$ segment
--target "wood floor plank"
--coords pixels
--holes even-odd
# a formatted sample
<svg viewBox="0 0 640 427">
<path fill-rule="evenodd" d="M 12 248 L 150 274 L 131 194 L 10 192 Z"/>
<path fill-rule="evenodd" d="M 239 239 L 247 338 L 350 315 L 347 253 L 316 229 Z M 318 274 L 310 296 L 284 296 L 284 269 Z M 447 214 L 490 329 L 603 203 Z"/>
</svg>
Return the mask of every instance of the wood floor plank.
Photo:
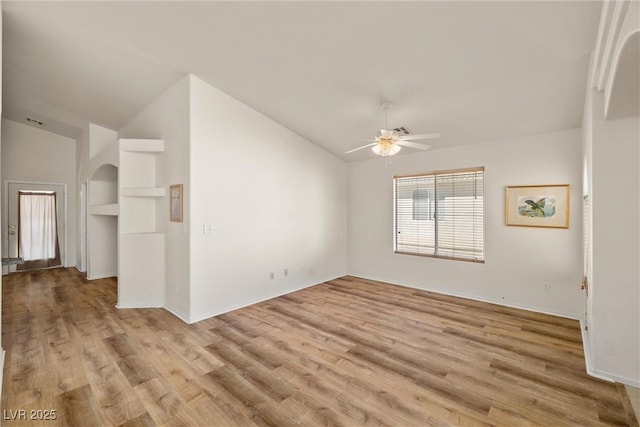
<svg viewBox="0 0 640 427">
<path fill-rule="evenodd" d="M 189 414 L 193 421 L 185 420 L 182 418 L 175 418 L 165 425 L 168 427 L 175 427 L 176 425 L 195 426 L 227 426 L 250 427 L 255 427 L 257 424 L 252 420 L 253 412 L 242 405 L 232 398 L 218 393 L 208 401 L 204 402 L 200 402 L 196 405 L 189 405 L 193 412 Z"/>
<path fill-rule="evenodd" d="M 71 340 L 51 342 L 48 346 L 44 347 L 46 362 L 46 366 L 51 366 L 56 368 L 49 371 L 48 374 L 51 378 L 53 386 L 61 392 L 65 392 L 85 385 L 88 381 L 85 373 L 83 369 L 78 369 L 82 362 L 76 348 Z"/>
<path fill-rule="evenodd" d="M 56 399 L 55 409 L 60 425 L 77 426 L 84 426 L 95 425 L 93 426 L 105 425 L 106 421 L 101 415 L 95 398 L 89 385 L 86 385 L 79 388 L 58 395 Z"/>
<path fill-rule="evenodd" d="M 148 413 L 145 413 L 124 423 L 118 427 L 152 427 L 156 425 L 156 424 Z"/>
<path fill-rule="evenodd" d="M 572 320 L 349 276 L 340 278 L 190 325 L 161 309 L 116 309 L 117 283 L 115 279 L 88 281 L 73 268 L 11 274 L 3 279 L 2 338 L 6 353 L 2 405 L 5 414 L 18 414 L 17 410 L 56 410 L 57 418 L 41 425 L 61 426 L 250 426 L 469 426 L 638 426 L 624 387 L 586 376 L 579 323 Z M 2 420 L 4 426 L 39 425 L 16 417 Z"/>
<path fill-rule="evenodd" d="M 134 387 L 138 397 L 145 407 L 146 411 L 156 424 L 162 424 L 167 422 L 182 412 L 187 413 L 189 412 L 184 401 L 180 397 L 171 387 L 167 380 L 161 377 L 156 377 L 148 381 L 139 384 Z"/>
<path fill-rule="evenodd" d="M 276 410 L 274 405 L 258 388 L 241 376 L 236 374 L 230 369 L 226 367 L 222 367 L 211 372 L 206 376 L 214 383 L 223 388 L 228 396 L 235 399 L 242 405 L 244 413 L 256 424 L 260 426 L 280 426 L 290 424 L 290 418 L 285 414 L 280 411 Z"/>
</svg>

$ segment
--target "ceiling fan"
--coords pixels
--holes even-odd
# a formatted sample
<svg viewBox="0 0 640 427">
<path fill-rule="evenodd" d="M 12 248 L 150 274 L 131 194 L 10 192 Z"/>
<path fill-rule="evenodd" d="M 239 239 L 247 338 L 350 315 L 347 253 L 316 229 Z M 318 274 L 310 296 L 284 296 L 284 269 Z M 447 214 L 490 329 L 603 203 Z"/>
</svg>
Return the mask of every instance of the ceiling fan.
<svg viewBox="0 0 640 427">
<path fill-rule="evenodd" d="M 385 114 L 385 129 L 382 129 L 375 139 L 365 141 L 373 141 L 373 142 L 344 152 L 347 154 L 363 149 L 371 147 L 372 151 L 379 156 L 386 157 L 392 156 L 398 153 L 403 146 L 409 147 L 421 150 L 428 150 L 431 146 L 410 141 L 437 138 L 441 135 L 437 133 L 423 134 L 408 134 L 406 128 L 389 129 L 388 124 L 388 111 L 392 106 L 391 102 L 385 101 L 380 104 Z"/>
</svg>

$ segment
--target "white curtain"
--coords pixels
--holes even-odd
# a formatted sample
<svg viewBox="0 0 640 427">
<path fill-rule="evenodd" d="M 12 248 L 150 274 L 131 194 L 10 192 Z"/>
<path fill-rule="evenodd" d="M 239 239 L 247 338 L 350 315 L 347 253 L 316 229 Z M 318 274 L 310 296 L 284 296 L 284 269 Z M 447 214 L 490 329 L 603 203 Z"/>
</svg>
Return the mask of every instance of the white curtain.
<svg viewBox="0 0 640 427">
<path fill-rule="evenodd" d="M 56 254 L 57 227 L 56 220 L 56 206 L 54 194 L 20 194 L 19 198 L 20 212 L 20 222 L 19 239 L 20 253 L 25 261 L 34 260 L 50 259 L 55 258 Z"/>
</svg>

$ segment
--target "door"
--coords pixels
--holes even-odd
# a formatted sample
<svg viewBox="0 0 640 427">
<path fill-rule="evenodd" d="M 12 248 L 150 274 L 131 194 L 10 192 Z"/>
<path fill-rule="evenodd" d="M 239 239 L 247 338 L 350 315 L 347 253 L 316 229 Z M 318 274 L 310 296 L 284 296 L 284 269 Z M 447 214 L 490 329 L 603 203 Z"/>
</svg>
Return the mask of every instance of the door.
<svg viewBox="0 0 640 427">
<path fill-rule="evenodd" d="M 19 257 L 19 192 L 51 192 L 55 193 L 56 199 L 56 211 L 59 253 L 59 261 L 55 264 L 60 265 L 65 265 L 66 255 L 66 193 L 64 184 L 31 183 L 10 181 L 7 185 L 7 229 L 5 229 L 7 246 L 6 255 L 11 258 Z M 12 265 L 9 266 L 9 272 L 33 268 L 51 267 L 56 265 L 44 265 L 33 263 L 20 266 Z"/>
</svg>

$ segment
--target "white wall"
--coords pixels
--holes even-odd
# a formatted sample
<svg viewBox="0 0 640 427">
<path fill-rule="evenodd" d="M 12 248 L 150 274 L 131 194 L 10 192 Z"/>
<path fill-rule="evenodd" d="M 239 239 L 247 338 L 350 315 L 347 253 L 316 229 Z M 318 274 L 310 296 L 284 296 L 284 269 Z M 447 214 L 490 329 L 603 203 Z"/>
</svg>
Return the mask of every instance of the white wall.
<svg viewBox="0 0 640 427">
<path fill-rule="evenodd" d="M 245 105 L 192 76 L 191 81 L 191 186 L 190 190 L 191 250 L 191 321 L 198 320 L 346 274 L 346 163 Z M 212 226 L 212 233 L 203 234 L 204 225 Z M 269 278 L 272 271 L 275 279 Z"/>
<path fill-rule="evenodd" d="M 592 333 L 597 344 L 592 356 L 598 370 L 611 373 L 617 377 L 630 378 L 636 387 L 640 386 L 640 230 L 638 219 L 640 200 L 638 193 L 638 183 L 640 179 L 640 164 L 638 160 L 640 151 L 640 121 L 636 117 L 597 123 L 594 130 L 593 159 L 593 259 L 593 287 L 594 297 Z"/>
<path fill-rule="evenodd" d="M 76 202 L 77 198 L 76 183 L 76 142 L 72 139 L 9 120 L 2 119 L 2 181 L 10 180 L 44 182 L 67 183 L 67 241 L 66 267 L 74 266 L 76 262 Z M 4 193 L 4 184 L 2 189 Z"/>
<path fill-rule="evenodd" d="M 83 216 L 83 210 L 85 216 L 88 215 L 86 211 L 86 206 L 82 206 L 85 201 L 86 194 L 81 194 L 82 188 L 82 184 L 87 180 L 83 176 L 83 168 L 87 168 L 88 159 L 88 155 L 89 145 L 89 130 L 88 125 L 76 140 L 76 184 L 77 188 L 76 195 L 77 199 L 76 210 L 77 225 L 76 230 L 76 267 L 79 271 L 86 272 L 87 262 L 87 248 L 85 248 L 87 242 L 85 238 L 87 224 Z"/>
<path fill-rule="evenodd" d="M 113 130 L 90 123 L 89 126 L 90 137 L 89 144 L 89 159 L 93 159 L 116 142 L 115 138 L 115 134 Z"/>
<path fill-rule="evenodd" d="M 638 104 L 637 99 L 639 86 L 638 82 L 637 63 L 638 50 L 637 37 L 640 30 L 640 2 L 636 1 L 617 1 L 616 5 L 625 11 L 618 22 L 612 22 L 609 32 L 605 35 L 615 42 L 611 44 L 609 68 L 604 68 L 607 73 L 607 81 L 605 87 L 605 109 L 607 118 L 617 114 L 620 108 L 634 110 L 636 116 L 638 112 Z M 621 50 L 634 36 L 636 41 L 632 46 L 626 46 L 635 52 L 635 66 L 630 67 L 623 62 L 630 61 L 628 57 L 621 60 Z M 627 68 L 632 72 L 621 75 L 620 68 Z"/>
<path fill-rule="evenodd" d="M 587 89 L 583 125 L 583 155 L 586 166 L 585 186 L 589 189 L 591 203 L 590 216 L 592 220 L 589 282 L 590 290 L 587 306 L 587 325 L 585 347 L 588 371 L 593 375 L 640 387 L 640 216 L 640 130 L 638 76 L 640 72 L 638 41 L 640 18 L 638 2 L 604 2 L 603 10 L 614 7 L 621 12 L 628 6 L 626 14 L 602 14 L 598 40 L 590 71 L 591 80 Z M 612 49 L 604 49 L 605 44 Z"/>
<path fill-rule="evenodd" d="M 592 241 L 593 231 L 593 203 L 591 194 L 591 190 L 593 186 L 592 171 L 593 124 L 592 115 L 593 117 L 592 98 L 594 92 L 591 87 L 591 81 L 589 81 L 586 91 L 584 111 L 583 116 L 582 139 L 583 167 L 583 196 L 588 195 L 589 201 L 587 216 L 591 219 L 587 225 L 589 238 L 587 246 L 583 247 L 583 254 L 586 258 L 587 267 L 586 274 L 588 288 L 585 295 L 586 302 L 585 307 L 585 315 L 583 331 L 583 346 L 585 350 L 586 365 L 588 370 L 592 369 L 591 351 L 590 350 L 594 345 L 590 331 L 592 329 L 593 297 L 593 293 L 591 289 L 593 284 L 593 245 Z M 594 56 L 592 53 L 590 64 L 590 72 L 594 65 Z"/>
<path fill-rule="evenodd" d="M 584 299 L 580 290 L 581 276 L 581 188 L 582 170 L 580 129 L 566 131 L 394 157 L 387 166 L 382 158 L 349 164 L 349 223 L 348 272 L 353 275 L 400 284 L 576 318 L 584 315 Z M 478 166 L 485 166 L 485 263 L 481 264 L 398 254 L 393 254 L 393 201 L 392 176 Z M 571 184 L 571 213 L 569 230 L 504 226 L 505 185 Z M 551 283 L 551 292 L 545 292 L 543 282 Z"/>
<path fill-rule="evenodd" d="M 106 277 L 117 276 L 117 237 L 118 219 L 114 217 L 97 216 L 86 213 L 87 217 L 86 228 L 82 223 L 85 206 L 81 206 L 86 196 L 81 194 L 82 184 L 88 181 L 89 204 L 116 203 L 118 199 L 113 197 L 117 186 L 117 168 L 118 162 L 117 135 L 115 131 L 88 122 L 86 127 L 76 141 L 76 148 L 77 188 L 76 195 L 78 202 L 76 213 L 78 220 L 76 246 L 78 253 L 75 262 L 78 269 L 82 271 L 83 261 L 83 256 L 87 255 L 86 264 L 87 279 L 91 280 Z M 110 171 L 110 176 L 100 176 L 101 171 Z M 85 231 L 87 235 L 86 242 L 83 241 Z M 86 243 L 86 255 L 82 252 Z"/>
<path fill-rule="evenodd" d="M 134 138 L 165 139 L 165 152 L 157 155 L 156 164 L 156 184 L 166 188 L 167 196 L 158 200 L 156 210 L 156 232 L 165 233 L 166 241 L 166 268 L 165 306 L 185 320 L 189 319 L 190 272 L 189 267 L 189 239 L 188 230 L 190 222 L 190 208 L 188 203 L 190 190 L 189 159 L 189 77 L 187 76 L 168 89 L 118 131 L 120 138 Z M 183 223 L 169 222 L 168 185 L 184 183 L 185 199 Z"/>
<path fill-rule="evenodd" d="M 89 280 L 118 276 L 118 271 L 117 258 L 118 250 L 117 233 L 118 219 L 116 216 L 96 215 L 89 215 L 88 220 L 88 228 L 89 232 L 88 245 L 88 253 L 87 278 Z"/>
<path fill-rule="evenodd" d="M 99 126 L 88 122 L 87 127 L 76 141 L 78 145 L 77 154 L 80 158 L 78 160 L 78 186 L 86 180 L 91 178 L 98 168 L 106 164 L 109 164 L 118 167 L 118 157 L 119 153 L 117 141 L 118 135 L 116 131 Z M 89 155 L 90 151 L 92 154 L 91 158 Z"/>
<path fill-rule="evenodd" d="M 640 386 L 640 223 L 638 216 L 640 205 L 640 120 L 638 116 L 611 120 L 604 119 L 604 94 L 594 90 L 590 97 L 592 101 L 591 135 L 592 147 L 591 193 L 593 226 L 592 237 L 593 253 L 592 269 L 590 326 L 589 333 L 590 353 L 593 371 L 597 374 L 636 386 Z"/>
</svg>

